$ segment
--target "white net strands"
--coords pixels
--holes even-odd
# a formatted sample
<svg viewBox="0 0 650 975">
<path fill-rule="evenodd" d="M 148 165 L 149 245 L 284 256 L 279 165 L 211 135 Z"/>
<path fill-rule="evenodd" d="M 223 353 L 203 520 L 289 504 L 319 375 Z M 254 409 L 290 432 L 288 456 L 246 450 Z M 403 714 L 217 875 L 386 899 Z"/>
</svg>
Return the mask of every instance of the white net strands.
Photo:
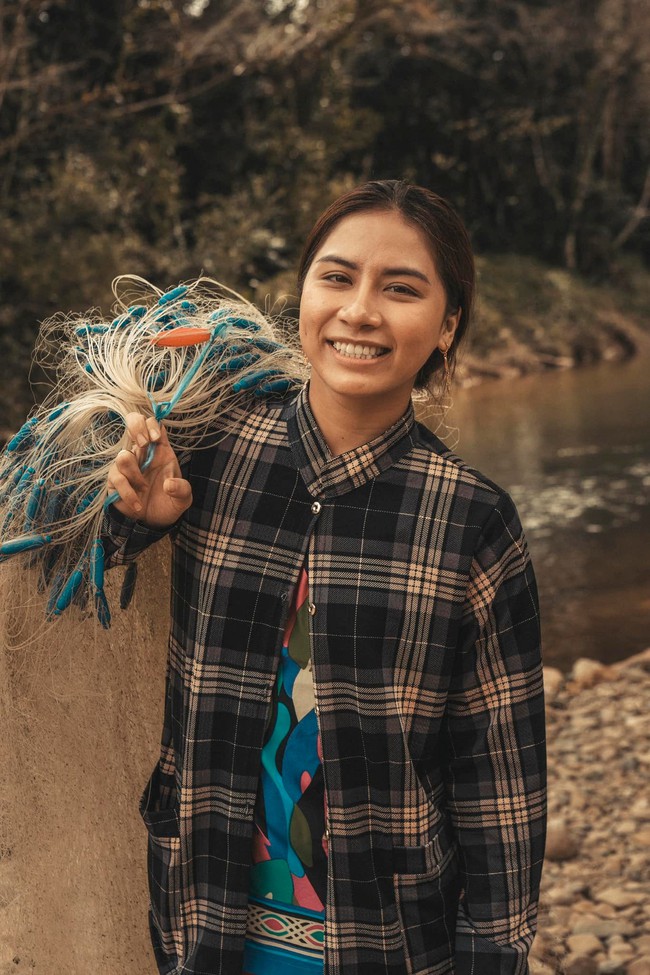
<svg viewBox="0 0 650 975">
<path fill-rule="evenodd" d="M 296 342 L 288 342 L 274 320 L 241 297 L 208 278 L 201 278 L 164 292 L 140 278 L 124 276 L 114 281 L 115 317 L 108 322 L 97 313 L 55 316 L 42 324 L 34 357 L 57 377 L 54 390 L 5 447 L 0 459 L 0 574 L 9 559 L 35 571 L 36 585 L 47 597 L 46 617 L 54 619 L 73 603 L 94 613 L 105 628 L 110 624 L 110 611 L 104 590 L 104 556 L 101 534 L 105 510 L 116 497 L 107 491 L 107 475 L 120 449 L 132 447 L 125 425 L 128 414 L 136 411 L 165 423 L 171 445 L 179 455 L 211 443 L 229 409 L 254 397 L 279 397 L 300 386 L 306 377 L 304 360 Z M 150 446 L 143 468 L 150 462 L 155 448 Z"/>
</svg>

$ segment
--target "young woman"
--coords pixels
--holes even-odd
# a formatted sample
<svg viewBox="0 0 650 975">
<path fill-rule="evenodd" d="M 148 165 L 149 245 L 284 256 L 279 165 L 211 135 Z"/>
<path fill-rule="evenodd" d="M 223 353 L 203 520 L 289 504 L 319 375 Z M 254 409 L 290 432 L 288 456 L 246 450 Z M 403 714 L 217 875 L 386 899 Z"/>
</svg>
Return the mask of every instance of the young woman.
<svg viewBox="0 0 650 975">
<path fill-rule="evenodd" d="M 114 563 L 125 562 L 171 529 L 173 539 L 172 616 L 162 755 L 142 799 L 142 813 L 148 829 L 152 938 L 160 972 L 211 975 L 313 974 L 524 975 L 534 927 L 543 852 L 545 813 L 544 715 L 535 581 L 517 514 L 506 492 L 463 463 L 413 417 L 412 392 L 449 373 L 470 320 L 474 281 L 473 261 L 466 231 L 449 204 L 424 188 L 389 181 L 368 183 L 342 196 L 325 211 L 308 237 L 299 271 L 301 343 L 312 370 L 308 386 L 284 400 L 258 402 L 234 412 L 218 445 L 195 453 L 180 466 L 159 424 L 134 413 L 128 421 L 135 448 L 119 454 L 108 481 L 122 499 L 113 506 L 106 542 Z M 158 445 L 145 474 L 138 466 L 150 441 Z"/>
</svg>

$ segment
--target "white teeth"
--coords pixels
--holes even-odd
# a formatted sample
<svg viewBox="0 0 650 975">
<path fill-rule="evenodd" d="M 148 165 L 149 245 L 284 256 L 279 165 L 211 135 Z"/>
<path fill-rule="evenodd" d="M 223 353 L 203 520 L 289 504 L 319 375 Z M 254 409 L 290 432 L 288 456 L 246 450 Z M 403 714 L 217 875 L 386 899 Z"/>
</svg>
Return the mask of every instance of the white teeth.
<svg viewBox="0 0 650 975">
<path fill-rule="evenodd" d="M 382 348 L 372 347 L 365 345 L 357 345 L 350 343 L 333 342 L 332 345 L 340 354 L 356 358 L 375 358 L 385 353 L 387 350 Z"/>
</svg>

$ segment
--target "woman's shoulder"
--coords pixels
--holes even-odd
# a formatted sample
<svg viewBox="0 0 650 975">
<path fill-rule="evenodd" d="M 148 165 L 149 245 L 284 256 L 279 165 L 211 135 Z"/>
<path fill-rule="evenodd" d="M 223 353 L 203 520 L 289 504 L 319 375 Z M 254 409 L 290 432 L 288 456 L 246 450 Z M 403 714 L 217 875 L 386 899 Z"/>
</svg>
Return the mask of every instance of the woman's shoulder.
<svg viewBox="0 0 650 975">
<path fill-rule="evenodd" d="M 509 492 L 489 477 L 464 460 L 456 451 L 445 444 L 443 440 L 423 424 L 418 422 L 415 426 L 415 445 L 412 454 L 413 462 L 422 464 L 431 480 L 444 483 L 447 495 L 452 495 L 467 508 L 472 507 L 479 521 L 485 523 L 495 515 L 500 520 L 505 520 L 513 525 L 519 523 L 519 516 L 514 502 Z"/>
<path fill-rule="evenodd" d="M 224 419 L 235 424 L 255 423 L 267 418 L 281 417 L 296 397 L 298 391 L 292 391 L 280 396 L 257 396 L 253 394 L 239 400 L 225 412 Z"/>
<path fill-rule="evenodd" d="M 448 446 L 441 438 L 422 423 L 415 423 L 414 454 L 420 453 L 423 460 L 446 476 L 467 486 L 473 486 L 477 489 L 496 497 L 507 496 L 507 492 L 490 478 L 465 461 L 456 451 Z"/>
<path fill-rule="evenodd" d="M 202 446 L 209 447 L 213 442 L 215 446 L 223 443 L 225 438 L 242 436 L 254 437 L 262 429 L 270 430 L 276 422 L 282 424 L 297 394 L 297 390 L 292 390 L 282 395 L 257 396 L 252 393 L 243 397 L 238 397 L 236 401 L 226 406 L 217 419 L 204 434 Z"/>
</svg>

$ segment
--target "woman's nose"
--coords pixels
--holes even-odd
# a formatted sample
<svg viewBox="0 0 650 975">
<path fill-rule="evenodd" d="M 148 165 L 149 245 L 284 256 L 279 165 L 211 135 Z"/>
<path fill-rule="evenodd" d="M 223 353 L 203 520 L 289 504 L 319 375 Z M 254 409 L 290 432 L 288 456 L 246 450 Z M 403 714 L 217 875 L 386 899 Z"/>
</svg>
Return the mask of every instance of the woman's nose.
<svg viewBox="0 0 650 975">
<path fill-rule="evenodd" d="M 372 299 L 370 295 L 359 292 L 348 301 L 348 303 L 340 308 L 339 313 L 340 320 L 352 326 L 359 327 L 366 325 L 377 327 L 381 324 L 381 313 Z"/>
</svg>

